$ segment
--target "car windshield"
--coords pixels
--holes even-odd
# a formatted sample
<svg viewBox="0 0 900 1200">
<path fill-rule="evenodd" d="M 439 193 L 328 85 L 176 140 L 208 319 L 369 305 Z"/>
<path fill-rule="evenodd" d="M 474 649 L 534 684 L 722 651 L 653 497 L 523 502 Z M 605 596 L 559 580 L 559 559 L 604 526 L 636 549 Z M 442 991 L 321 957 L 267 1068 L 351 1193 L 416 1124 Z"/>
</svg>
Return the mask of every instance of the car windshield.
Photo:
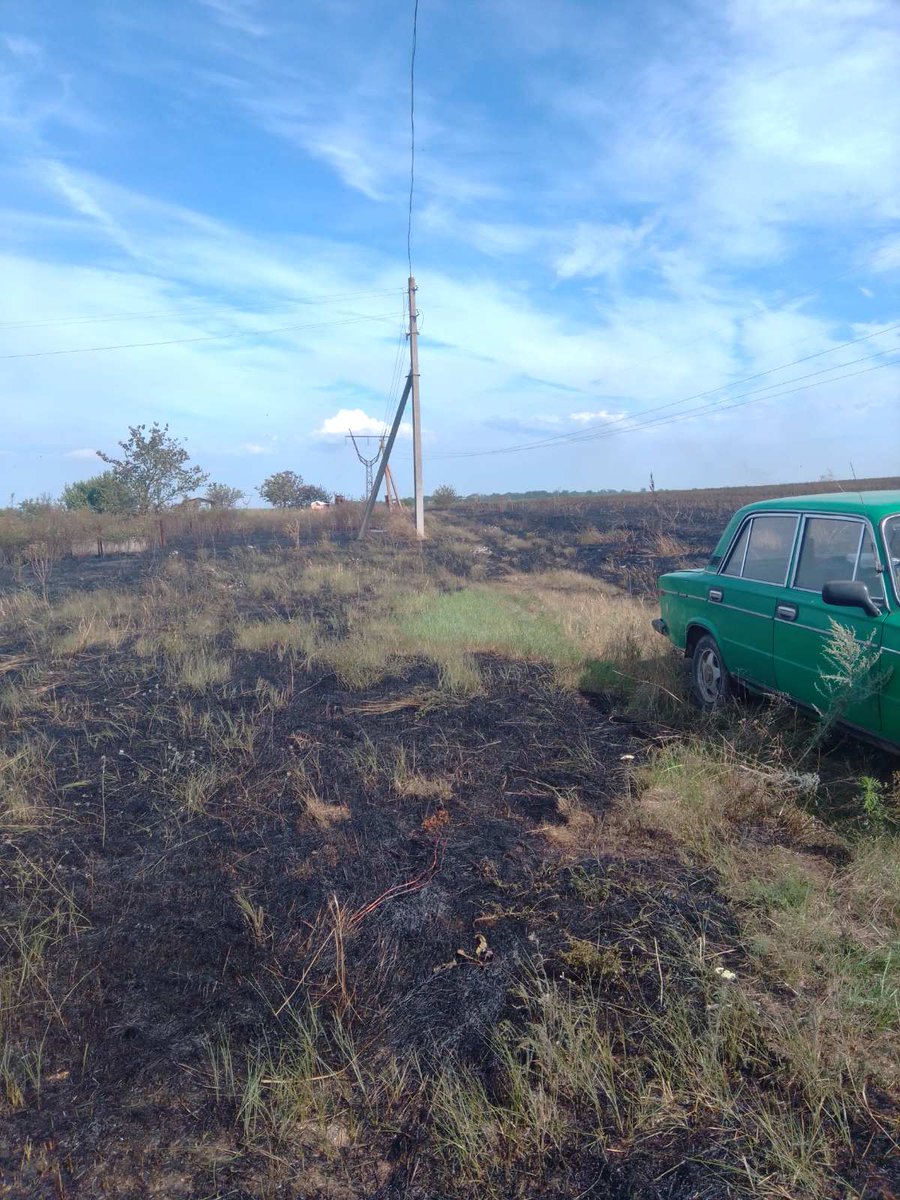
<svg viewBox="0 0 900 1200">
<path fill-rule="evenodd" d="M 884 538 L 889 568 L 892 574 L 895 594 L 900 596 L 900 513 L 887 519 L 884 525 Z"/>
</svg>

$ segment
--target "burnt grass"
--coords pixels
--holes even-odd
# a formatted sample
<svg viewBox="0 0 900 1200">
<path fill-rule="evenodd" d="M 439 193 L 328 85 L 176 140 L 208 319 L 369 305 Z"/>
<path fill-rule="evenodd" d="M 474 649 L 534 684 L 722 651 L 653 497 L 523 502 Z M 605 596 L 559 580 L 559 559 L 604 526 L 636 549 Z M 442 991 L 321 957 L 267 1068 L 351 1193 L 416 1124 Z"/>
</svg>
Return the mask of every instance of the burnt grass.
<svg viewBox="0 0 900 1200">
<path fill-rule="evenodd" d="M 235 1140 L 234 1111 L 210 1101 L 206 1039 L 226 1029 L 236 1044 L 255 1045 L 280 1030 L 276 1011 L 304 975 L 303 998 L 337 1003 L 332 947 L 308 971 L 323 913 L 333 895 L 353 913 L 389 894 L 346 941 L 346 968 L 354 1025 L 363 1030 L 369 1054 L 416 1052 L 429 1069 L 450 1057 L 490 1072 L 490 1032 L 514 1011 L 513 986 L 535 967 L 559 975 L 568 969 L 559 957 L 574 935 L 617 950 L 652 1006 L 660 990 L 653 946 L 669 961 L 686 935 L 705 935 L 712 951 L 734 951 L 738 931 L 708 874 L 691 872 L 664 846 L 650 843 L 610 854 L 560 855 L 539 830 L 563 825 L 554 790 L 578 789 L 582 804 L 598 820 L 627 783 L 621 755 L 644 752 L 628 730 L 579 696 L 560 692 L 540 666 L 498 664 L 487 696 L 425 712 L 414 708 L 380 715 L 352 711 L 360 703 L 413 697 L 436 684 L 434 668 L 420 665 L 351 700 L 320 678 L 295 678 L 295 700 L 274 719 L 254 757 L 253 779 L 222 790 L 205 813 L 178 827 L 165 812 L 157 789 L 139 779 L 139 763 L 157 760 L 161 743 L 141 729 L 142 711 L 131 684 L 102 678 L 103 707 L 138 731 L 105 770 L 99 760 L 57 761 L 59 784 L 106 772 L 106 836 L 96 792 L 77 789 L 62 829 L 3 846 L 8 866 L 22 852 L 70 889 L 89 926 L 56 957 L 54 993 L 68 995 L 63 1020 L 47 1027 L 42 1053 L 53 1068 L 36 1104 L 4 1119 L 2 1167 L 8 1196 L 243 1195 L 242 1182 L 258 1168 L 252 1149 L 235 1167 L 219 1167 L 217 1191 L 189 1148 L 207 1138 Z M 414 1114 L 403 1128 L 374 1132 L 366 1153 L 334 1169 L 336 1194 L 399 1196 L 408 1192 L 412 1160 L 427 1153 L 427 1117 Z M 560 1194 L 606 1179 L 619 1195 L 694 1195 L 697 1167 L 680 1167 L 660 1189 L 650 1178 L 686 1152 L 684 1146 L 641 1152 L 613 1169 L 588 1155 L 566 1164 L 564 1190 L 543 1182 L 531 1195 Z M 421 770 L 454 779 L 447 805 L 385 793 L 383 780 L 361 783 L 352 752 L 365 738 L 381 751 L 415 745 Z M 318 759 L 326 804 L 348 806 L 351 816 L 324 831 L 306 820 L 288 783 L 297 758 L 314 752 Z M 233 901 L 239 888 L 263 909 L 270 936 L 257 940 Z M 272 663 L 263 659 L 243 663 L 247 699 Z M 474 955 L 477 934 L 484 934 L 493 957 L 483 964 L 456 956 L 459 949 Z M 98 681 L 88 668 L 67 686 L 90 696 Z M 589 772 L 572 763 L 572 746 L 596 757 Z M 416 879 L 424 886 L 392 900 L 388 889 Z"/>
<path fill-rule="evenodd" d="M 41 1049 L 41 1081 L 25 1085 L 23 1104 L 0 1103 L 0 1197 L 369 1197 L 423 1200 L 455 1193 L 452 1171 L 432 1146 L 432 1115 L 415 1087 L 384 1101 L 372 1082 L 391 1059 L 414 1058 L 425 1079 L 452 1062 L 475 1072 L 491 1092 L 504 1086 L 492 1039 L 501 1024 L 526 1020 L 520 989 L 536 977 L 593 990 L 615 1015 L 625 1048 L 639 1051 L 654 1016 L 664 1016 L 675 995 L 702 1021 L 709 989 L 685 960 L 683 947 L 698 940 L 735 971 L 744 967 L 739 918 L 719 892 L 714 871 L 690 866 L 666 836 L 621 825 L 614 810 L 632 787 L 632 769 L 656 748 L 652 731 L 618 712 L 615 697 L 592 699 L 558 688 L 544 665 L 481 658 L 485 692 L 462 700 L 441 692 L 435 666 L 415 661 L 361 692 L 340 689 L 333 675 L 269 653 L 235 653 L 228 687 L 176 698 L 154 662 L 138 660 L 129 643 L 113 652 L 87 650 L 55 679 L 56 708 L 39 718 L 57 799 L 53 818 L 4 838 L 0 847 L 8 928 L 34 901 L 13 883 L 26 865 L 53 898 L 68 893 L 75 916 L 51 952 L 40 989 L 16 1010 L 17 1038 Z M 243 1130 L 236 1098 L 212 1090 L 209 1047 L 228 1040 L 239 1075 L 247 1053 L 290 1036 L 292 1013 L 312 1007 L 338 1017 L 351 1034 L 370 1083 L 351 1139 L 334 1130 L 292 1149 L 262 1145 Z M 668 1130 L 607 1151 L 586 1135 L 539 1164 L 498 1163 L 496 1194 L 526 1197 L 714 1197 L 745 1194 L 726 1165 L 741 1155 L 741 1133 L 698 1115 L 674 1135 Z M 844 1195 L 843 1177 L 873 1196 L 889 1196 L 888 1136 L 863 1122 L 855 1134 L 856 1151 L 839 1164 L 833 1195 Z M 253 747 L 213 747 L 199 732 L 176 732 L 175 704 L 256 723 Z M 577 548 L 564 564 L 601 572 L 644 563 L 644 550 L 576 545 L 581 524 L 560 529 L 551 515 L 544 537 Z M 189 813 L 172 797 L 188 769 L 216 766 L 220 780 L 199 811 Z M 445 795 L 397 786 L 393 772 L 401 748 L 421 778 L 447 782 Z M 733 1064 L 749 1089 L 772 1090 L 777 1061 Z M 587 980 L 571 951 L 581 938 L 611 967 Z M 56 573 L 59 591 L 89 588 L 96 575 L 85 563 Z M 156 569 L 142 560 L 123 561 L 114 571 L 118 587 Z M 713 523 L 700 520 L 680 538 L 708 553 Z M 287 690 L 285 703 L 259 711 L 259 680 Z M 27 715 L 6 722 L 8 750 L 31 728 Z M 498 542 L 493 558 L 517 570 L 531 565 Z M 241 895 L 261 914 L 256 929 L 236 900 Z M 442 570 L 453 552 L 444 545 L 428 551 Z M 333 931 L 335 911 L 345 920 L 341 954 Z M 311 779 L 318 799 L 314 811 L 302 796 Z M 517 516 L 494 526 L 516 533 Z M 323 1061 L 339 1062 L 332 1038 Z M 339 604 L 325 615 L 340 627 Z"/>
</svg>

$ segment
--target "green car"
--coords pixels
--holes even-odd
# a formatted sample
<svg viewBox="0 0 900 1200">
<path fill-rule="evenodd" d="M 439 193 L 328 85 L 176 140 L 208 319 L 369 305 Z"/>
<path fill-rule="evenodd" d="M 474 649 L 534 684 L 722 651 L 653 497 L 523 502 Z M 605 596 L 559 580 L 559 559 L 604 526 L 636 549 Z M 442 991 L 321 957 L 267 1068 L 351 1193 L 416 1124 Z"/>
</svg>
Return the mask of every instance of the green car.
<svg viewBox="0 0 900 1200">
<path fill-rule="evenodd" d="M 713 707 L 729 696 L 737 683 L 755 690 L 777 692 L 806 707 L 822 711 L 831 703 L 829 674 L 833 674 L 834 621 L 871 647 L 870 685 L 855 689 L 845 697 L 841 723 L 897 751 L 900 747 L 900 491 L 838 493 L 768 500 L 741 508 L 727 525 L 706 568 L 665 573 L 658 580 L 662 617 L 652 623 L 690 658 L 694 694 L 703 707 Z"/>
</svg>

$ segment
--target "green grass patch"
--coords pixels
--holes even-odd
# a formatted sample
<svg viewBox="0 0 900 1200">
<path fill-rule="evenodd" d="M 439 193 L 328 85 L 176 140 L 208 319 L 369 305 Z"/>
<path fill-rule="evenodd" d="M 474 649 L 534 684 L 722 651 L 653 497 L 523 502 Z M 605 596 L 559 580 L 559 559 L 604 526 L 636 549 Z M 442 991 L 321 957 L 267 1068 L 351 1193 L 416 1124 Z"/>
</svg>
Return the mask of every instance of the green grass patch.
<svg viewBox="0 0 900 1200">
<path fill-rule="evenodd" d="M 896 1030 L 900 1025 L 900 939 L 864 952 L 858 944 L 847 948 L 839 963 L 839 974 L 843 1002 L 866 1026 L 879 1030 Z"/>
<path fill-rule="evenodd" d="M 622 675 L 613 662 L 606 660 L 594 660 L 587 662 L 579 680 L 579 686 L 582 691 L 597 693 L 602 693 L 618 688 L 623 688 L 626 682 Z"/>
<path fill-rule="evenodd" d="M 517 658 L 566 665 L 579 663 L 583 653 L 565 634 L 560 624 L 546 614 L 530 610 L 524 601 L 493 588 L 478 586 L 447 593 L 409 599 L 399 612 L 399 631 L 404 638 L 427 654 L 435 651 L 492 652 Z"/>
<path fill-rule="evenodd" d="M 784 910 L 800 909 L 804 908 L 817 891 L 813 880 L 791 872 L 771 880 L 754 879 L 747 882 L 748 900 L 767 909 Z"/>
</svg>

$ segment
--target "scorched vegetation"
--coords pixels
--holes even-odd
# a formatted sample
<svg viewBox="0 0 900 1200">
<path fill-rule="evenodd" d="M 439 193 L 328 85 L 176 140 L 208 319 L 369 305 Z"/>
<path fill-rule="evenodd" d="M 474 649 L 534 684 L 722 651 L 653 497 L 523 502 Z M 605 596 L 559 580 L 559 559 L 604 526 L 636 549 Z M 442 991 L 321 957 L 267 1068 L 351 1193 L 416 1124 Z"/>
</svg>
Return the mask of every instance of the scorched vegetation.
<svg viewBox="0 0 900 1200">
<path fill-rule="evenodd" d="M 648 625 L 654 609 L 645 584 L 660 564 L 703 554 L 704 523 L 602 509 L 594 513 L 528 519 L 527 510 L 442 513 L 423 549 L 396 515 L 364 546 L 343 536 L 341 510 L 235 536 L 222 513 L 162 546 L 110 562 L 15 557 L 0 599 L 0 952 L 0 1194 L 12 1197 L 725 1197 L 891 1197 L 899 1185 L 900 884 L 897 777 L 892 760 L 813 730 L 806 720 L 774 704 L 744 705 L 702 720 L 688 702 L 680 663 Z"/>
</svg>

